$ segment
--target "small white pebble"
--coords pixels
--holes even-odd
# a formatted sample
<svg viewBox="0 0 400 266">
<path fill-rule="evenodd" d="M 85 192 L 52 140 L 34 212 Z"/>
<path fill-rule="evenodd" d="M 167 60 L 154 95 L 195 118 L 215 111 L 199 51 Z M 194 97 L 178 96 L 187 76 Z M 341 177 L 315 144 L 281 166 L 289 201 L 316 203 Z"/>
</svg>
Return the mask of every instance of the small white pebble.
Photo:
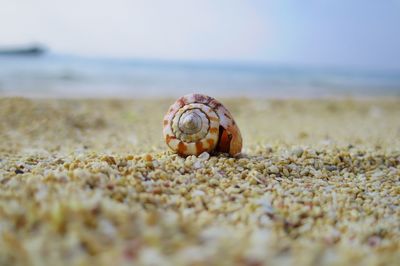
<svg viewBox="0 0 400 266">
<path fill-rule="evenodd" d="M 201 190 L 194 190 L 192 193 L 192 195 L 193 197 L 198 196 L 204 196 L 205 194 L 205 192 Z"/>
<path fill-rule="evenodd" d="M 200 161 L 205 161 L 209 159 L 210 158 L 210 154 L 208 152 L 205 152 L 201 153 L 198 157 L 198 159 L 202 160 Z"/>
<path fill-rule="evenodd" d="M 195 169 L 199 169 L 202 168 L 203 165 L 201 161 L 197 160 L 199 161 L 196 161 L 193 165 L 193 166 Z"/>
<path fill-rule="evenodd" d="M 293 149 L 291 154 L 297 157 L 301 157 L 304 151 L 303 150 L 301 147 L 297 147 L 299 148 L 295 148 L 294 151 Z"/>
</svg>

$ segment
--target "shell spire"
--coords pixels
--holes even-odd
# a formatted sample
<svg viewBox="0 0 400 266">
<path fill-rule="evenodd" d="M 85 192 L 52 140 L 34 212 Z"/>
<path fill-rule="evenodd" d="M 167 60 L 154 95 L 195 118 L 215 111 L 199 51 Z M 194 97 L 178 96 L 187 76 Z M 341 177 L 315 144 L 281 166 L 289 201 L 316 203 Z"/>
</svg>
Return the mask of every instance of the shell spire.
<svg viewBox="0 0 400 266">
<path fill-rule="evenodd" d="M 242 146 L 242 139 L 240 131 L 230 112 L 218 101 L 212 97 L 200 94 L 190 94 L 179 98 L 169 109 L 164 118 L 163 127 L 163 132 L 166 143 L 172 150 L 183 156 L 194 155 L 198 155 L 205 151 L 210 152 L 220 152 L 229 153 L 232 157 L 237 155 L 241 152 Z"/>
</svg>

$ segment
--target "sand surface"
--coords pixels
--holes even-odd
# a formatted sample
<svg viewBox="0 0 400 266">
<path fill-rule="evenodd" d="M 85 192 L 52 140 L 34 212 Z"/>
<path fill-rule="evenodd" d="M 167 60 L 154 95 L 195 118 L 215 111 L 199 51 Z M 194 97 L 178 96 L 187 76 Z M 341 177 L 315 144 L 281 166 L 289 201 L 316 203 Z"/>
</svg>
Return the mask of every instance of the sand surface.
<svg viewBox="0 0 400 266">
<path fill-rule="evenodd" d="M 221 99 L 235 117 L 244 138 L 244 152 L 238 159 L 219 155 L 182 158 L 168 151 L 162 137 L 162 117 L 174 99 L 146 100 L 32 100 L 16 98 L 0 100 L 0 265 L 18 264 L 25 265 L 156 265 L 397 265 L 400 260 L 400 99 L 374 100 L 283 100 Z"/>
</svg>

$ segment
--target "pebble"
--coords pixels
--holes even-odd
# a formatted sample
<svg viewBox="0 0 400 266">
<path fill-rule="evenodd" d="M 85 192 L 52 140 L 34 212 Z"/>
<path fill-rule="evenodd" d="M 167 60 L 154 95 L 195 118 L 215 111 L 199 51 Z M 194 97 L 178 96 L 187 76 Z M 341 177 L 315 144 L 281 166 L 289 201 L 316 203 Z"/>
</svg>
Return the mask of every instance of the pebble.
<svg viewBox="0 0 400 266">
<path fill-rule="evenodd" d="M 269 167 L 268 168 L 269 172 L 272 173 L 276 174 L 279 173 L 279 168 L 277 166 L 273 165 Z"/>
<path fill-rule="evenodd" d="M 334 166 L 330 165 L 325 167 L 327 169 L 325 170 L 332 171 L 336 171 L 337 170 L 337 166 Z"/>
<path fill-rule="evenodd" d="M 203 165 L 202 161 L 198 160 L 193 164 L 194 169 L 199 169 L 203 167 Z"/>
<path fill-rule="evenodd" d="M 301 157 L 303 153 L 303 149 L 299 147 L 292 150 L 292 155 L 293 155 L 297 157 Z"/>
<path fill-rule="evenodd" d="M 204 161 L 208 160 L 210 158 L 210 154 L 208 152 L 204 152 L 202 153 L 198 156 L 198 158 L 199 160 Z"/>
</svg>

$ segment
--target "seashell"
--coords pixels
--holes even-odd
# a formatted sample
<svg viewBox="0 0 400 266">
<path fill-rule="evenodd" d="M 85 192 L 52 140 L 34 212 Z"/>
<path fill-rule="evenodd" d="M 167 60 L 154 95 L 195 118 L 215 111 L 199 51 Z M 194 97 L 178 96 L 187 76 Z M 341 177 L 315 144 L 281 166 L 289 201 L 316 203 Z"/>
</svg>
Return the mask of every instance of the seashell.
<svg viewBox="0 0 400 266">
<path fill-rule="evenodd" d="M 170 108 L 164 118 L 163 125 L 163 132 L 166 143 L 170 148 L 181 156 L 198 155 L 204 152 L 221 152 L 228 153 L 232 156 L 236 156 L 241 152 L 242 146 L 242 139 L 240 131 L 230 112 L 218 101 L 211 97 L 200 94 L 189 94 L 178 99 Z"/>
</svg>

